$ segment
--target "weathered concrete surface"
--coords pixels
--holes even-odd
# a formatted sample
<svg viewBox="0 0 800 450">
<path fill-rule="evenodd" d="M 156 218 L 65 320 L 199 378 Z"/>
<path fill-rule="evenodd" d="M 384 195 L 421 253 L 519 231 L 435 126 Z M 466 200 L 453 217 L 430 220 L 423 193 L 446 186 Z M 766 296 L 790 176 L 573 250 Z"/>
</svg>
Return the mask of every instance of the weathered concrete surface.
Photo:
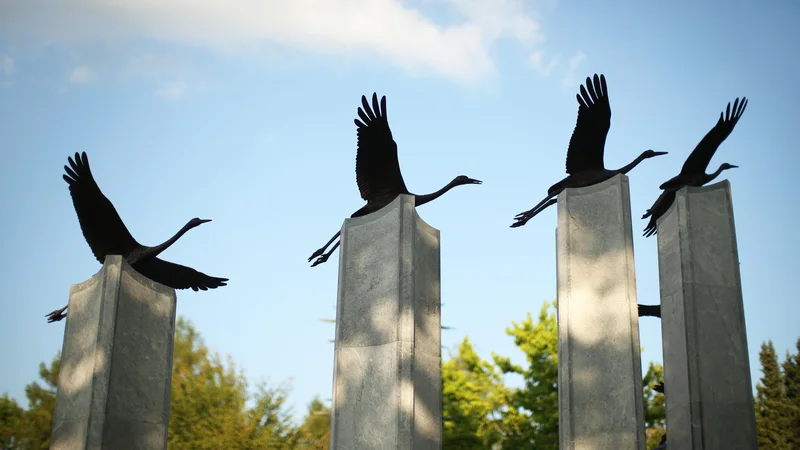
<svg viewBox="0 0 800 450">
<path fill-rule="evenodd" d="M 560 450 L 645 450 L 644 415 L 636 290 L 628 178 L 624 175 L 619 175 L 594 186 L 564 190 L 558 197 L 557 262 L 558 296 Z"/>
<path fill-rule="evenodd" d="M 53 450 L 91 449 L 148 450 L 163 450 L 167 448 L 167 438 L 176 306 L 175 290 L 156 283 L 135 272 L 120 256 L 108 256 L 102 269 L 89 280 L 71 287 L 57 390 L 51 446 Z"/>
<path fill-rule="evenodd" d="M 730 184 L 727 180 L 705 187 L 687 187 L 678 191 L 674 203 L 658 222 L 659 273 L 662 310 L 662 332 L 669 448 L 692 450 L 755 450 L 757 445 L 749 360 Z"/>
<path fill-rule="evenodd" d="M 439 231 L 426 224 L 416 213 L 413 196 L 402 195 L 378 212 L 363 217 L 347 219 L 342 227 L 337 308 L 331 432 L 331 450 L 374 449 L 442 449 L 442 430 L 440 249 Z"/>
</svg>

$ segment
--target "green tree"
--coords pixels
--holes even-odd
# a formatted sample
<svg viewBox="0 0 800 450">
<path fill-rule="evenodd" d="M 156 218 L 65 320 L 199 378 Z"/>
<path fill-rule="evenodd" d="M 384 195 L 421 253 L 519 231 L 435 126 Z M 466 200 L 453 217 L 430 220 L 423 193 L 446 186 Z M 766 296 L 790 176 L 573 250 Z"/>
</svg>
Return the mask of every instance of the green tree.
<svg viewBox="0 0 800 450">
<path fill-rule="evenodd" d="M 778 359 L 771 340 L 762 344 L 760 354 L 763 376 L 757 386 L 757 393 L 755 405 L 757 427 L 758 445 L 760 450 L 790 450 L 788 443 L 786 425 L 787 414 L 783 375 L 778 364 Z"/>
<path fill-rule="evenodd" d="M 308 412 L 303 424 L 298 428 L 298 450 L 328 450 L 330 441 L 331 411 L 318 397 L 312 400 L 308 407 Z"/>
<path fill-rule="evenodd" d="M 643 392 L 645 407 L 645 419 L 647 448 L 651 450 L 658 446 L 661 441 L 662 437 L 666 432 L 665 424 L 666 419 L 665 396 L 661 393 L 656 391 L 656 387 L 662 382 L 664 377 L 662 364 L 650 362 L 647 372 L 643 378 Z"/>
<path fill-rule="evenodd" d="M 10 398 L 6 393 L 0 399 L 0 450 L 12 450 L 18 447 L 21 438 L 20 431 L 23 426 L 24 411 L 17 403 L 14 399 Z"/>
<path fill-rule="evenodd" d="M 503 446 L 507 448 L 533 448 L 544 450 L 557 450 L 559 445 L 558 390 L 558 335 L 555 311 L 549 312 L 550 304 L 545 301 L 539 313 L 538 320 L 534 323 L 530 312 L 525 320 L 519 323 L 513 322 L 511 327 L 506 329 L 506 334 L 513 337 L 515 345 L 526 355 L 527 368 L 511 363 L 510 359 L 493 354 L 493 358 L 499 369 L 505 374 L 513 373 L 521 375 L 524 380 L 524 387 L 511 390 L 510 400 L 503 414 L 504 435 Z M 553 308 L 557 306 L 554 301 Z"/>
<path fill-rule="evenodd" d="M 796 354 L 787 353 L 783 366 L 784 381 L 786 402 L 786 411 L 787 415 L 786 419 L 787 441 L 789 448 L 796 449 L 800 449 L 800 337 L 796 344 L 797 350 Z"/>
<path fill-rule="evenodd" d="M 229 355 L 227 365 L 223 364 L 219 355 L 210 352 L 193 326 L 181 317 L 176 325 L 168 447 L 175 450 L 208 450 L 224 448 L 239 449 L 256 449 L 267 448 L 276 449 L 293 448 L 296 430 L 290 424 L 291 417 L 284 411 L 286 388 L 269 388 L 265 385 L 259 386 L 256 396 L 247 396 L 247 380 L 237 369 Z M 252 398 L 254 406 L 248 409 L 244 404 Z"/>
<path fill-rule="evenodd" d="M 443 449 L 454 449 L 490 448 L 494 444 L 500 441 L 502 434 L 500 416 L 500 411 L 508 402 L 509 393 L 503 384 L 501 372 L 490 362 L 480 358 L 466 336 L 458 348 L 457 353 L 442 363 L 443 393 Z"/>
</svg>

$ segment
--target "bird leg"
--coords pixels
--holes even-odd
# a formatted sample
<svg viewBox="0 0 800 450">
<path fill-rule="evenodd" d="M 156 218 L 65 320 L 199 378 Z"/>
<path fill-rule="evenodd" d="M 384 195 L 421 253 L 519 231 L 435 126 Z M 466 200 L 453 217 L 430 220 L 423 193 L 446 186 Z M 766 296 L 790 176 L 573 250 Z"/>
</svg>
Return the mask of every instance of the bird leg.
<svg viewBox="0 0 800 450">
<path fill-rule="evenodd" d="M 68 305 L 66 305 L 62 308 L 54 311 L 46 315 L 48 319 L 48 323 L 50 323 L 64 319 L 66 317 L 66 313 L 63 312 L 68 308 Z"/>
<path fill-rule="evenodd" d="M 661 305 L 646 305 L 638 304 L 638 317 L 646 316 L 655 317 L 661 318 Z"/>
<path fill-rule="evenodd" d="M 327 260 L 340 244 L 340 241 L 337 241 L 335 245 L 326 253 L 322 255 L 313 263 L 311 267 L 313 267 L 319 264 L 326 262 Z"/>
<path fill-rule="evenodd" d="M 309 263 L 312 259 L 319 257 L 323 254 L 325 250 L 336 238 L 340 236 L 341 231 L 339 231 L 321 248 L 315 251 L 308 259 Z"/>
<path fill-rule="evenodd" d="M 509 227 L 519 227 L 524 225 L 531 219 L 536 215 L 548 207 L 556 203 L 558 198 L 547 197 L 534 207 L 530 210 L 519 214 L 515 217 L 516 222 Z"/>
</svg>

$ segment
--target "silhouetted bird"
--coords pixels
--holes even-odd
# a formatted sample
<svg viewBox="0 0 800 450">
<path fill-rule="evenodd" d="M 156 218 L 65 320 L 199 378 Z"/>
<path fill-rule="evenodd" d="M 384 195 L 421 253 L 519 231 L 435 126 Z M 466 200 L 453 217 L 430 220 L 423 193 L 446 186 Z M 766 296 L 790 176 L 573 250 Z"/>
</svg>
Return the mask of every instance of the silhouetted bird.
<svg viewBox="0 0 800 450">
<path fill-rule="evenodd" d="M 661 318 L 661 305 L 646 305 L 638 304 L 638 317 L 648 316 Z"/>
<path fill-rule="evenodd" d="M 438 191 L 429 194 L 417 195 L 410 193 L 406 187 L 400 170 L 397 152 L 397 143 L 393 140 L 386 116 L 386 97 L 382 97 L 379 105 L 376 93 L 372 94 L 372 109 L 364 95 L 361 99 L 363 108 L 358 108 L 358 114 L 362 121 L 354 119 L 357 129 L 356 181 L 362 198 L 367 201 L 366 205 L 354 213 L 350 217 L 359 217 L 380 210 L 402 194 L 414 195 L 417 207 L 432 201 L 456 186 L 471 184 L 481 184 L 481 181 L 462 175 L 457 177 Z M 324 253 L 327 248 L 341 233 L 337 232 L 324 246 L 313 253 L 308 261 L 317 258 L 311 267 L 324 263 L 340 244 L 338 241 L 328 252 Z"/>
<path fill-rule="evenodd" d="M 645 151 L 631 163 L 617 170 L 606 169 L 604 165 L 604 146 L 610 126 L 611 113 L 605 76 L 594 74 L 594 84 L 588 76 L 585 85 L 580 87 L 580 94 L 576 94 L 579 105 L 577 122 L 570 140 L 566 160 L 566 171 L 569 175 L 549 188 L 547 197 L 531 209 L 515 216 L 516 221 L 511 227 L 520 227 L 540 212 L 556 202 L 555 197 L 565 189 L 589 186 L 605 181 L 620 173 L 625 174 L 634 168 L 644 159 L 667 154 L 667 152 Z"/>
<path fill-rule="evenodd" d="M 657 220 L 667 211 L 674 201 L 676 191 L 686 186 L 698 187 L 707 184 L 719 176 L 722 171 L 739 167 L 725 162 L 714 172 L 709 174 L 705 172 L 713 156 L 720 145 L 731 133 L 741 117 L 747 105 L 747 99 L 743 97 L 741 101 L 736 97 L 732 109 L 729 101 L 723 117 L 722 111 L 717 123 L 702 139 L 686 160 L 679 174 L 659 186 L 663 191 L 649 210 L 641 218 L 651 217 L 643 235 L 647 237 L 657 233 Z"/>
<path fill-rule="evenodd" d="M 64 166 L 66 173 L 63 177 L 68 184 L 70 192 L 83 234 L 97 260 L 103 264 L 107 255 L 121 255 L 129 265 L 139 273 L 151 280 L 175 289 L 185 289 L 190 288 L 194 291 L 212 289 L 226 285 L 227 278 L 212 277 L 188 267 L 159 259 L 158 255 L 169 247 L 190 229 L 210 221 L 197 218 L 192 219 L 172 237 L 160 245 L 150 247 L 139 244 L 131 235 L 112 204 L 102 192 L 96 183 L 91 172 L 87 156 L 85 152 L 80 155 L 76 152 L 74 161 L 71 157 L 67 159 L 71 167 Z M 67 306 L 48 314 L 48 322 L 58 321 L 64 318 Z"/>
</svg>

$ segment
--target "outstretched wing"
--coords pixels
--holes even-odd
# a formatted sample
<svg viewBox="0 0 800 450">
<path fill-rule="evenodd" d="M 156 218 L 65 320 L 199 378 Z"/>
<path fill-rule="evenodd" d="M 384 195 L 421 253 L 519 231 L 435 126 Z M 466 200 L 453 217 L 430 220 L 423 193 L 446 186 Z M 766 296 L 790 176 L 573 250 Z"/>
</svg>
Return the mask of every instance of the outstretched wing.
<svg viewBox="0 0 800 450">
<path fill-rule="evenodd" d="M 71 167 L 64 166 L 66 173 L 63 177 L 68 184 L 74 207 L 84 236 L 97 260 L 102 264 L 107 254 L 124 254 L 139 246 L 138 242 L 130 234 L 113 205 L 101 191 L 95 181 L 91 172 L 87 156 L 84 151 L 80 156 L 76 151 L 74 160 L 69 156 L 68 161 Z"/>
<path fill-rule="evenodd" d="M 186 289 L 190 288 L 195 291 L 202 290 L 214 289 L 221 286 L 226 286 L 227 278 L 220 278 L 207 275 L 189 267 L 173 263 L 158 258 L 154 258 L 146 262 L 138 263 L 135 268 L 139 273 L 152 280 L 161 284 L 177 289 Z"/>
<path fill-rule="evenodd" d="M 747 104 L 747 99 L 743 97 L 741 101 L 736 97 L 732 109 L 729 101 L 724 116 L 722 112 L 717 123 L 705 136 L 699 143 L 689 156 L 683 166 L 681 172 L 683 174 L 694 174 L 705 173 L 707 167 L 716 151 L 722 142 L 730 135 L 745 109 Z"/>
<path fill-rule="evenodd" d="M 611 112 L 606 81 L 603 75 L 595 74 L 593 82 L 588 76 L 585 85 L 580 87 L 580 94 L 576 95 L 579 105 L 577 122 L 569 143 L 566 162 L 566 173 L 571 174 L 587 170 L 604 168 L 604 146 L 610 126 Z"/>
<path fill-rule="evenodd" d="M 376 93 L 372 93 L 372 109 L 365 96 L 361 96 L 363 108 L 358 108 L 358 114 L 361 120 L 353 120 L 357 126 L 357 139 L 358 147 L 356 161 L 356 180 L 362 198 L 367 201 L 382 193 L 391 193 L 395 194 L 408 192 L 401 175 L 397 153 L 397 143 L 393 140 L 386 116 L 386 97 L 382 97 L 379 106 Z"/>
</svg>

